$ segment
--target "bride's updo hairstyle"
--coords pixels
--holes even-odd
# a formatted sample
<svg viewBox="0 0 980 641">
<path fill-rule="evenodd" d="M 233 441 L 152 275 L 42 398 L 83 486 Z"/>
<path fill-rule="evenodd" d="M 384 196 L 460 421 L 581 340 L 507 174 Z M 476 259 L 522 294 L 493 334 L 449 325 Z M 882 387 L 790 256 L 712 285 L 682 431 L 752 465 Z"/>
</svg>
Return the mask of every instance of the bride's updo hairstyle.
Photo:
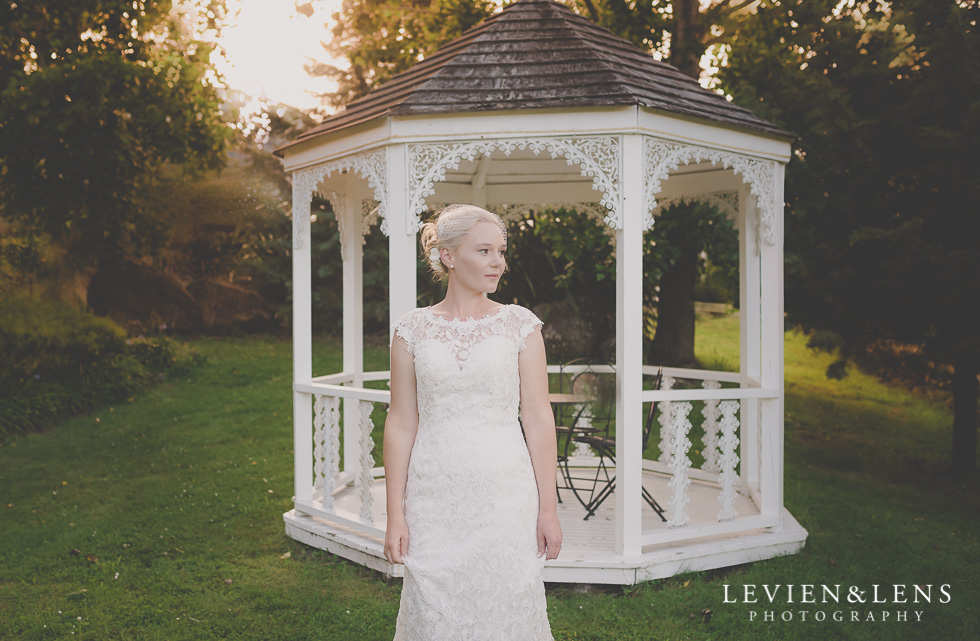
<svg viewBox="0 0 980 641">
<path fill-rule="evenodd" d="M 498 215 L 476 206 L 467 204 L 450 204 L 437 212 L 433 218 L 422 225 L 420 239 L 422 252 L 427 258 L 435 280 L 446 280 L 450 271 L 440 258 L 441 247 L 455 251 L 475 225 L 482 222 L 489 222 L 498 226 L 506 243 L 507 236 L 506 226 Z"/>
</svg>

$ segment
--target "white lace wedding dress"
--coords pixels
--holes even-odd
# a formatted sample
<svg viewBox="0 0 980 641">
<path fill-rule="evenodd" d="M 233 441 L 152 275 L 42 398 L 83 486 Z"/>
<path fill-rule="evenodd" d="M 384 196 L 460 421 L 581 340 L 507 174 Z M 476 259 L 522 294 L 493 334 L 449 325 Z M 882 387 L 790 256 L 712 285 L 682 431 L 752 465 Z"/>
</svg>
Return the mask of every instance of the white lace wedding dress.
<svg viewBox="0 0 980 641">
<path fill-rule="evenodd" d="M 418 431 L 410 457 L 404 507 L 410 537 L 394 641 L 552 641 L 542 574 L 545 557 L 537 555 L 536 527 L 539 501 L 531 459 L 518 422 L 519 388 L 518 353 L 524 349 L 526 336 L 543 323 L 529 309 L 516 305 L 506 305 L 481 318 L 447 319 L 426 308 L 411 309 L 396 322 L 395 332 L 405 340 L 415 363 L 419 417 Z"/>
</svg>

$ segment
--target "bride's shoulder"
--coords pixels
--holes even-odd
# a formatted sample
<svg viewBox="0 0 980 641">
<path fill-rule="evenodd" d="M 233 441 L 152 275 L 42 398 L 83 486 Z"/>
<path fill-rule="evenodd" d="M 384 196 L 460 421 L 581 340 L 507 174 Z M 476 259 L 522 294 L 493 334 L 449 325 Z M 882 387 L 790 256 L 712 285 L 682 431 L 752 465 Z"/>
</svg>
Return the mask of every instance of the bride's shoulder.
<svg viewBox="0 0 980 641">
<path fill-rule="evenodd" d="M 510 313 L 521 320 L 522 324 L 533 325 L 539 325 L 543 324 L 539 317 L 528 308 L 515 303 L 508 305 Z"/>
<path fill-rule="evenodd" d="M 403 335 L 407 333 L 418 325 L 423 316 L 423 312 L 425 308 L 417 308 L 407 310 L 398 317 L 393 324 L 396 333 Z"/>
</svg>

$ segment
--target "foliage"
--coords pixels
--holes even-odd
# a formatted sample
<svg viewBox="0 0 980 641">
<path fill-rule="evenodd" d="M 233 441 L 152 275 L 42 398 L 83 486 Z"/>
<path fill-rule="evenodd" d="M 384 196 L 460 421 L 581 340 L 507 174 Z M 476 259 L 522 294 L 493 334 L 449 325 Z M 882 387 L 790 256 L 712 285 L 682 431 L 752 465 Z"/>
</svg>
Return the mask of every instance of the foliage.
<svg viewBox="0 0 980 641">
<path fill-rule="evenodd" d="M 44 255 L 48 248 L 44 238 L 32 233 L 20 234 L 12 231 L 0 237 L 0 295 L 4 295 L 17 290 L 26 290 L 32 294 L 34 282 L 48 273 Z"/>
<path fill-rule="evenodd" d="M 843 378 L 850 360 L 873 362 L 864 352 L 895 343 L 921 347 L 928 360 L 953 364 L 954 416 L 953 468 L 970 475 L 976 468 L 977 418 L 977 375 L 980 371 L 980 334 L 976 320 L 976 302 L 980 297 L 980 220 L 975 213 L 980 180 L 973 157 L 980 140 L 980 39 L 975 28 L 980 9 L 977 2 L 917 0 L 837 3 L 827 0 L 812 2 L 764 2 L 748 23 L 721 78 L 736 100 L 800 135 L 795 155 L 787 170 L 786 307 L 792 321 L 814 331 L 811 345 L 837 353 L 826 375 Z"/>
<path fill-rule="evenodd" d="M 787 175 L 787 238 L 786 307 L 793 322 L 834 332 L 841 357 L 832 370 L 843 373 L 843 361 L 878 338 L 924 345 L 935 357 L 949 361 L 957 349 L 978 349 L 974 304 L 980 295 L 980 258 L 975 239 L 980 236 L 975 204 L 980 184 L 972 157 L 980 139 L 980 41 L 976 33 L 977 3 L 905 1 L 890 3 L 890 10 L 875 2 L 838 3 L 829 1 L 763 3 L 743 31 L 721 78 L 736 100 L 800 135 Z"/>
<path fill-rule="evenodd" d="M 679 260 L 683 252 L 692 252 L 700 257 L 698 263 L 699 283 L 710 276 L 716 284 L 716 296 L 723 298 L 725 302 L 738 303 L 738 275 L 739 255 L 738 234 L 727 215 L 714 206 L 698 202 L 673 205 L 656 216 L 653 229 L 646 233 L 644 245 L 644 275 L 652 282 L 657 282 L 665 272 Z M 656 298 L 651 296 L 646 305 L 656 306 Z"/>
<path fill-rule="evenodd" d="M 703 273 L 696 286 L 695 300 L 703 302 L 728 303 L 738 306 L 738 295 L 739 281 L 736 262 L 734 272 L 714 264 L 710 259 L 705 259 Z"/>
<path fill-rule="evenodd" d="M 142 254 L 159 248 L 167 239 L 167 230 L 147 205 L 145 192 L 163 179 L 161 170 L 168 162 L 189 172 L 221 165 L 223 145 L 229 130 L 222 122 L 210 61 L 212 46 L 187 12 L 188 4 L 175 6 L 168 1 L 87 0 L 69 3 L 6 3 L 1 10 L 3 25 L 0 42 L 0 214 L 35 233 L 44 233 L 65 250 L 70 264 L 81 267 L 118 259 L 123 254 Z M 207 4 L 211 28 L 221 12 L 221 3 Z"/>
<path fill-rule="evenodd" d="M 346 57 L 350 66 L 346 69 L 324 64 L 310 64 L 306 70 L 312 75 L 330 77 L 338 83 L 338 91 L 322 97 L 333 107 L 345 105 L 430 55 L 441 45 L 457 37 L 492 13 L 495 4 L 488 0 L 416 0 L 407 3 L 388 0 L 345 0 L 336 16 L 333 37 L 324 47 L 332 57 Z"/>
<path fill-rule="evenodd" d="M 103 403 L 126 398 L 162 376 L 186 371 L 195 360 L 186 345 L 166 336 L 127 338 L 124 330 L 110 321 L 59 303 L 22 298 L 5 299 L 0 312 L 0 436 L 5 437 L 42 428 L 60 417 L 91 409 Z"/>
<path fill-rule="evenodd" d="M 291 220 L 285 216 L 256 218 L 235 233 L 241 250 L 237 257 L 237 269 L 242 278 L 271 304 L 281 325 L 286 328 L 291 324 L 292 306 L 292 231 Z M 311 296 L 313 331 L 318 334 L 338 335 L 342 330 L 343 308 L 343 266 L 337 221 L 328 201 L 314 195 L 311 207 L 313 219 L 311 226 Z M 379 332 L 387 329 L 388 311 L 388 240 L 374 224 L 365 239 L 363 250 L 363 313 L 366 333 Z"/>
<path fill-rule="evenodd" d="M 565 4 L 594 22 L 679 69 L 684 74 L 696 79 L 701 76 L 701 60 L 707 50 L 717 45 L 728 43 L 737 32 L 741 15 L 755 4 L 755 0 L 650 0 L 570 0 Z"/>
</svg>

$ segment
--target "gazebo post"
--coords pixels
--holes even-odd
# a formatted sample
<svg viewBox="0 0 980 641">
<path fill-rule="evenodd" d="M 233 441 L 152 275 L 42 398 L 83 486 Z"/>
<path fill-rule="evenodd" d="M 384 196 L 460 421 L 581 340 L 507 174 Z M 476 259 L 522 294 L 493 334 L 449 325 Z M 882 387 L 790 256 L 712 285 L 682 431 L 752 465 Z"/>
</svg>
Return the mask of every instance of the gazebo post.
<svg viewBox="0 0 980 641">
<path fill-rule="evenodd" d="M 359 190 L 349 175 L 344 190 L 334 205 L 339 220 L 343 220 L 341 227 L 343 237 L 341 243 L 343 259 L 343 371 L 351 380 L 354 387 L 363 387 L 363 256 Z M 344 412 L 344 438 L 343 469 L 353 475 L 356 484 L 360 484 L 360 423 L 359 400 L 346 397 L 343 402 Z"/>
<path fill-rule="evenodd" d="M 620 162 L 622 171 L 621 198 L 619 202 L 620 228 L 616 230 L 617 305 L 616 324 L 616 367 L 617 385 L 616 408 L 616 492 L 615 550 L 618 554 L 628 557 L 641 555 L 642 517 L 641 487 L 642 477 L 642 351 L 634 347 L 642 340 L 643 320 L 642 316 L 643 272 L 642 250 L 644 202 L 643 137 L 635 134 L 625 134 L 623 138 Z"/>
<path fill-rule="evenodd" d="M 760 243 L 762 338 L 761 345 L 761 370 L 760 375 L 762 387 L 778 390 L 776 398 L 761 400 L 761 451 L 762 461 L 760 482 L 762 493 L 761 515 L 777 520 L 772 530 L 781 531 L 781 512 L 783 500 L 783 379 L 784 325 L 783 312 L 784 304 L 783 281 L 783 182 L 784 166 L 775 162 L 772 211 L 770 215 L 773 242 L 764 241 Z"/>
<path fill-rule="evenodd" d="M 750 185 L 742 183 L 738 193 L 739 213 L 739 263 L 740 283 L 739 294 L 740 348 L 739 361 L 743 387 L 749 387 L 748 379 L 759 380 L 761 371 L 760 354 L 761 321 L 760 316 L 760 264 L 758 227 L 760 223 L 756 199 L 750 192 Z M 742 438 L 740 444 L 741 473 L 740 478 L 742 493 L 747 495 L 758 494 L 759 486 L 758 431 L 759 421 L 759 400 L 747 399 L 740 403 L 740 421 Z"/>
<path fill-rule="evenodd" d="M 416 229 L 414 223 L 414 212 L 407 211 L 410 203 L 408 155 L 407 144 L 394 144 L 387 147 L 388 186 L 387 227 L 389 238 L 389 337 L 393 338 L 394 324 L 401 315 L 417 306 L 417 288 Z"/>
<path fill-rule="evenodd" d="M 293 248 L 292 252 L 293 308 L 293 384 L 310 384 L 312 377 L 311 280 L 311 256 L 309 235 L 310 223 L 310 211 L 313 185 L 293 177 Z M 313 478 L 312 453 L 313 395 L 293 390 L 294 453 L 294 502 L 309 505 L 312 501 Z"/>
</svg>

